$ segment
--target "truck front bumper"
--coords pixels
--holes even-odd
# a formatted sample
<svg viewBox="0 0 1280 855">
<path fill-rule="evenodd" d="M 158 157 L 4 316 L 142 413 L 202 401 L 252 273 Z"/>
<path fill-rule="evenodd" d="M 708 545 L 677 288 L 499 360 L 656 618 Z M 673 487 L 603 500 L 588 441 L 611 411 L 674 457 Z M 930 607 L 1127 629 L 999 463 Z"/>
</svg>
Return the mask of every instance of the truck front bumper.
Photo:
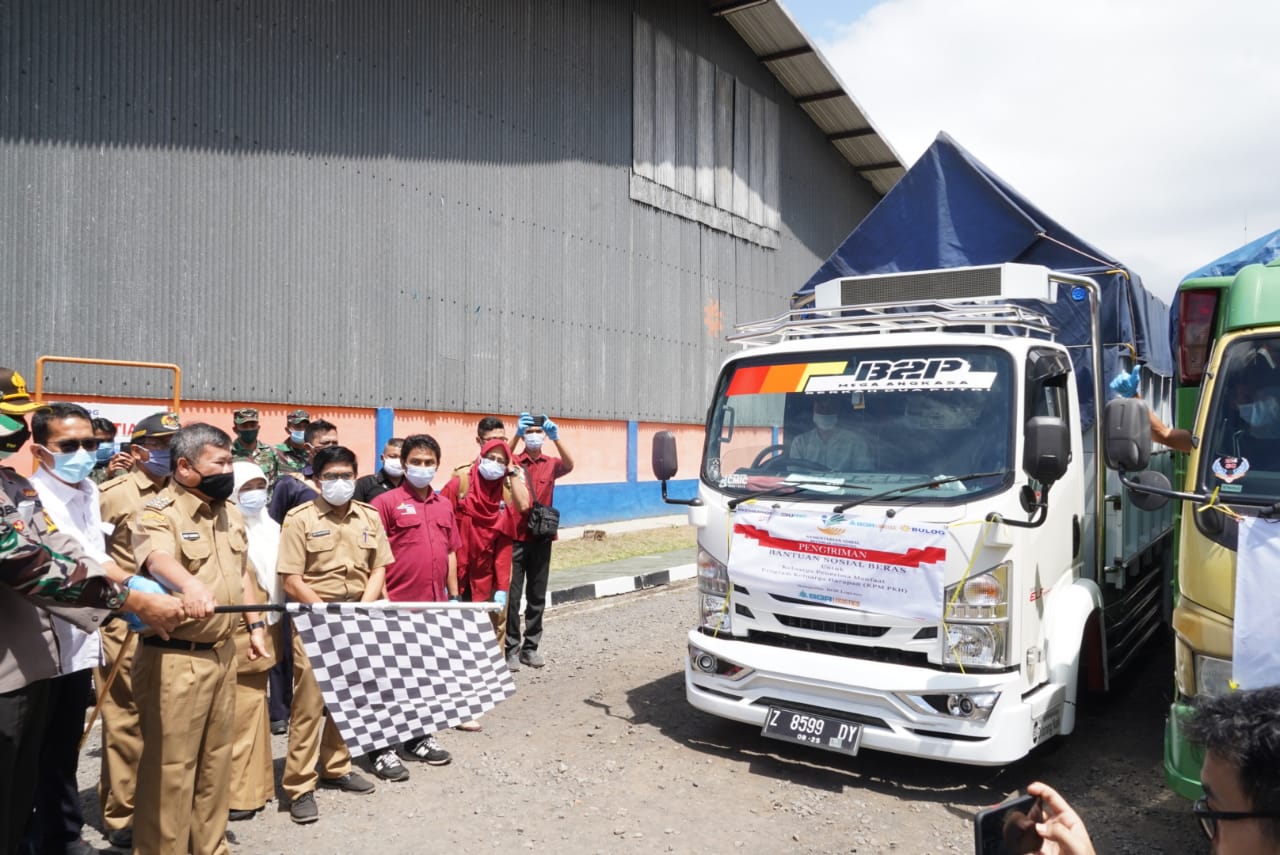
<svg viewBox="0 0 1280 855">
<path fill-rule="evenodd" d="M 1032 748 L 1056 735 L 1061 728 L 1065 686 L 1043 683 L 1024 696 L 1025 685 L 1017 670 L 999 673 L 958 673 L 773 647 L 729 638 L 713 638 L 693 630 L 688 634 L 691 647 L 714 658 L 727 673 L 710 673 L 685 656 L 686 697 L 695 708 L 728 719 L 763 726 L 770 707 L 819 712 L 862 725 L 861 748 L 974 765 L 1003 765 L 1025 756 Z M 931 708 L 919 699 L 992 693 L 1000 695 L 985 720 L 951 715 Z"/>
</svg>

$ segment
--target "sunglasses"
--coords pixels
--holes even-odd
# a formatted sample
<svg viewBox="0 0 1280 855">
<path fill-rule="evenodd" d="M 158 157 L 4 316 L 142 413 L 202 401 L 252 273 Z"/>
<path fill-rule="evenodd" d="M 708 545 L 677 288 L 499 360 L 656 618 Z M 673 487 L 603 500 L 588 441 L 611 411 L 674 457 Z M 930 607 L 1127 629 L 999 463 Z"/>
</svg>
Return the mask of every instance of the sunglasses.
<svg viewBox="0 0 1280 855">
<path fill-rule="evenodd" d="M 56 450 L 62 453 L 72 453 L 79 449 L 95 453 L 103 441 L 96 438 L 89 438 L 80 440 L 69 439 L 53 443 L 49 443 L 45 446 L 48 450 L 52 451 Z"/>
<path fill-rule="evenodd" d="M 1272 811 L 1250 812 L 1214 811 L 1208 807 L 1207 798 L 1203 797 L 1193 803 L 1192 811 L 1208 839 L 1212 840 L 1216 838 L 1219 821 L 1227 821 L 1252 818 L 1280 818 L 1280 812 Z"/>
<path fill-rule="evenodd" d="M 355 474 L 348 472 L 332 473 L 334 472 L 327 472 L 316 477 L 318 481 L 325 482 L 348 481 L 355 480 Z"/>
</svg>

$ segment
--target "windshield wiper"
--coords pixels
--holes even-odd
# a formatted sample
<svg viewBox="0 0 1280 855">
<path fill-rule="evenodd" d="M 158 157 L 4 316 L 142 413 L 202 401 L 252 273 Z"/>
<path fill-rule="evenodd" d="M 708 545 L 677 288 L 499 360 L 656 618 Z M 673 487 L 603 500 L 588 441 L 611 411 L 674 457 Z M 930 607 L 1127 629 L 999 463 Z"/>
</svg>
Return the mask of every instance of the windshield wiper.
<svg viewBox="0 0 1280 855">
<path fill-rule="evenodd" d="M 956 476 L 941 477 L 925 482 L 892 488 L 871 496 L 861 497 L 852 501 L 838 505 L 834 509 L 834 513 L 841 513 L 854 506 L 920 490 L 931 488 L 950 483 L 967 481 L 985 477 L 1004 476 L 1010 472 L 1006 470 L 972 473 Z"/>
<path fill-rule="evenodd" d="M 789 481 L 735 498 L 726 503 L 726 507 L 730 510 L 735 509 L 741 503 L 755 499 L 786 496 L 792 495 L 801 491 L 805 492 L 822 494 L 822 490 L 816 490 L 808 485 L 821 486 L 836 486 L 861 490 L 869 488 L 859 485 L 840 483 L 842 484 L 833 484 L 829 481 Z"/>
</svg>

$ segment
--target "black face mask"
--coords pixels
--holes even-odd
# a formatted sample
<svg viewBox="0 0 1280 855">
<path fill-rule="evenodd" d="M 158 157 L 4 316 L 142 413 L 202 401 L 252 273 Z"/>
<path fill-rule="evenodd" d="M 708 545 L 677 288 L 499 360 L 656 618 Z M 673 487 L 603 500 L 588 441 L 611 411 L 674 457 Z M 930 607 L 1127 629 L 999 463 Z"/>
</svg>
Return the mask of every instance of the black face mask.
<svg viewBox="0 0 1280 855">
<path fill-rule="evenodd" d="M 206 496 L 212 501 L 217 502 L 224 501 L 230 497 L 234 489 L 234 473 L 223 473 L 214 475 L 202 475 L 199 483 L 195 489 Z"/>
<path fill-rule="evenodd" d="M 259 434 L 259 429 L 248 430 L 236 431 L 241 442 L 245 446 L 256 446 Z"/>
</svg>

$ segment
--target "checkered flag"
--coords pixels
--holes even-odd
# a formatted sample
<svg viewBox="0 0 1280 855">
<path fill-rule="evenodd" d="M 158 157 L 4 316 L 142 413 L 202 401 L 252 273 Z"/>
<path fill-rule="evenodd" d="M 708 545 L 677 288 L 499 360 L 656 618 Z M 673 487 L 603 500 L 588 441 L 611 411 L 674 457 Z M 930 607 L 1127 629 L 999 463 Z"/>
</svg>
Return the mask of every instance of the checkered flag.
<svg viewBox="0 0 1280 855">
<path fill-rule="evenodd" d="M 515 688 L 488 617 L 480 608 L 418 611 L 364 604 L 337 603 L 302 606 L 292 619 L 311 663 L 327 709 L 351 752 L 366 753 L 473 720 L 515 692 Z"/>
</svg>

